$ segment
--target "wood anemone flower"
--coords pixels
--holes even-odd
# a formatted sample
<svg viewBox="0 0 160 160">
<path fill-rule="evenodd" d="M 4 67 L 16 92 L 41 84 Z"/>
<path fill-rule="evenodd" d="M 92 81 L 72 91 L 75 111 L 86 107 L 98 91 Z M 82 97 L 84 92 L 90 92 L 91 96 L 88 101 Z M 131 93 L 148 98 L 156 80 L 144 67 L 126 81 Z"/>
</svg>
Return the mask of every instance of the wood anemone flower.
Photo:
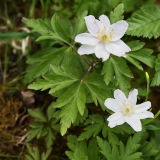
<svg viewBox="0 0 160 160">
<path fill-rule="evenodd" d="M 103 15 L 100 16 L 98 21 L 95 17 L 91 15 L 88 16 L 84 17 L 88 31 L 90 32 L 88 33 L 82 33 L 78 35 L 75 37 L 75 41 L 81 43 L 82 45 L 78 50 L 78 54 L 82 55 L 86 54 L 90 54 L 95 53 L 96 57 L 98 58 L 102 58 L 103 61 L 105 61 L 109 58 L 110 54 L 111 54 L 115 55 L 119 57 L 123 56 L 124 57 L 126 56 L 125 53 L 131 51 L 130 47 L 124 43 L 121 39 L 125 33 L 128 27 L 128 23 L 126 21 L 122 20 L 112 24 L 110 24 L 110 21 L 107 16 Z"/>
<path fill-rule="evenodd" d="M 125 95 L 122 91 L 118 89 L 114 91 L 114 98 L 116 99 L 110 98 L 106 99 L 104 104 L 105 104 L 106 107 L 114 112 L 116 112 L 115 113 L 108 117 L 109 124 L 107 125 L 111 128 L 112 128 L 118 125 L 120 125 L 126 122 L 127 123 L 137 132 L 142 130 L 142 125 L 140 119 L 153 118 L 154 116 L 152 112 L 147 111 L 151 106 L 151 102 L 149 101 L 145 102 L 141 104 L 136 105 L 137 101 L 138 90 L 136 89 L 131 90 L 127 99 Z"/>
</svg>

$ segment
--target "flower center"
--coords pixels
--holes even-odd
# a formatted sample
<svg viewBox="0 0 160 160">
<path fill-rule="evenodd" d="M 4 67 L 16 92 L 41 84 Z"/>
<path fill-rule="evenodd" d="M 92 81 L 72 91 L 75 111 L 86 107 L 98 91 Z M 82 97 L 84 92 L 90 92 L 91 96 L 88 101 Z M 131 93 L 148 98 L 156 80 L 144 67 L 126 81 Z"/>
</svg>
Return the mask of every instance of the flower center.
<svg viewBox="0 0 160 160">
<path fill-rule="evenodd" d="M 104 41 L 104 43 L 107 39 L 107 35 L 103 35 L 102 37 L 102 41 Z"/>
<path fill-rule="evenodd" d="M 107 42 L 105 41 L 110 42 L 113 38 L 113 29 L 110 31 L 106 32 L 106 28 L 105 26 L 102 30 L 98 30 L 98 37 L 97 38 L 102 42 Z"/>
<path fill-rule="evenodd" d="M 134 111 L 134 109 L 131 103 L 127 101 L 124 101 L 122 105 L 122 113 L 125 115 L 131 115 Z"/>
</svg>

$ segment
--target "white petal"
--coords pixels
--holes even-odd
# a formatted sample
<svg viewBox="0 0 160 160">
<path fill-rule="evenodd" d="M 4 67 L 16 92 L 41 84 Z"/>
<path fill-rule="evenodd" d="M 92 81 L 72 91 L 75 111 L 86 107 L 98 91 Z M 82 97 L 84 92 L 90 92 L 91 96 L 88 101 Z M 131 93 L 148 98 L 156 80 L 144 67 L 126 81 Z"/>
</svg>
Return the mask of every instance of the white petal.
<svg viewBox="0 0 160 160">
<path fill-rule="evenodd" d="M 101 27 L 102 29 L 103 27 L 100 21 L 96 20 L 94 16 L 90 15 L 85 17 L 84 17 L 88 31 L 95 37 L 97 37 L 98 33 L 99 28 L 101 31 Z"/>
<path fill-rule="evenodd" d="M 115 41 L 114 43 L 120 46 L 121 46 L 122 49 L 126 52 L 127 52 L 131 51 L 130 47 L 123 42 L 122 40 L 117 40 L 119 41 Z"/>
<path fill-rule="evenodd" d="M 116 99 L 111 98 L 107 98 L 104 103 L 104 104 L 106 107 L 114 112 L 120 112 L 120 108 L 121 110 L 120 105 Z"/>
<path fill-rule="evenodd" d="M 131 102 L 133 106 L 135 106 L 137 102 L 137 100 L 138 90 L 136 89 L 134 89 L 130 91 L 128 98 L 129 102 Z"/>
<path fill-rule="evenodd" d="M 130 51 L 132 49 L 128 48 L 130 47 L 126 45 L 122 40 L 120 40 L 113 42 L 105 43 L 105 47 L 108 52 L 120 57 L 123 56 L 125 56 L 125 53 Z"/>
<path fill-rule="evenodd" d="M 113 114 L 106 119 L 109 121 L 115 121 L 121 118 L 122 116 L 123 118 L 123 114 L 119 112 L 117 112 Z"/>
<path fill-rule="evenodd" d="M 125 121 L 124 117 L 121 117 L 121 118 L 115 121 L 109 121 L 108 125 L 111 129 L 112 128 L 118 125 L 123 125 L 121 124 L 125 123 Z"/>
<path fill-rule="evenodd" d="M 82 55 L 87 54 L 91 54 L 95 52 L 95 46 L 87 45 L 82 45 L 78 50 L 78 54 Z"/>
<path fill-rule="evenodd" d="M 126 96 L 125 95 L 121 90 L 118 89 L 114 91 L 114 96 L 117 101 L 121 104 L 121 102 L 125 101 L 126 100 Z"/>
<path fill-rule="evenodd" d="M 108 59 L 110 55 L 109 51 L 108 53 L 107 50 L 105 48 L 104 43 L 99 43 L 95 48 L 95 54 L 97 58 L 102 58 L 103 60 L 104 61 Z"/>
<path fill-rule="evenodd" d="M 92 36 L 91 34 L 87 33 L 83 33 L 81 34 L 80 34 L 75 37 L 75 41 L 81 43 L 82 44 L 93 45 L 97 45 L 99 43 L 99 39 Z"/>
<path fill-rule="evenodd" d="M 110 22 L 109 18 L 105 15 L 101 15 L 99 18 L 100 21 L 103 25 L 104 26 L 107 28 L 110 26 Z"/>
<path fill-rule="evenodd" d="M 111 29 L 113 30 L 113 37 L 112 41 L 116 41 L 122 38 L 126 31 L 128 27 L 128 23 L 126 21 L 122 20 L 120 21 L 119 21 L 111 25 Z"/>
<path fill-rule="evenodd" d="M 137 132 L 142 130 L 142 125 L 140 120 L 137 116 L 133 115 L 129 115 L 131 116 L 126 116 L 125 120 L 127 124 L 128 123 L 136 132 L 137 130 Z"/>
<path fill-rule="evenodd" d="M 148 101 L 141 104 L 137 105 L 136 105 L 134 109 L 135 109 L 135 113 L 139 113 L 143 112 L 147 110 L 151 107 L 151 103 L 152 102 Z"/>
<path fill-rule="evenodd" d="M 154 118 L 154 114 L 153 113 L 148 111 L 144 111 L 144 112 L 136 114 L 136 117 L 137 115 L 139 119 L 153 118 Z"/>
</svg>

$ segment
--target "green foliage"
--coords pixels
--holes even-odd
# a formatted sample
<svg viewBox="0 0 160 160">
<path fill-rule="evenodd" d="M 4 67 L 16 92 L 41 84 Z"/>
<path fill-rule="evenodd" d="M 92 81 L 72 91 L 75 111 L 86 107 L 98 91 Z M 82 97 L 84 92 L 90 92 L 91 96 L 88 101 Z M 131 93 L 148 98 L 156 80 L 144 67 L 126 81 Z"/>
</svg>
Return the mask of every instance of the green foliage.
<svg viewBox="0 0 160 160">
<path fill-rule="evenodd" d="M 112 10 L 110 13 L 110 19 L 111 23 L 114 23 L 120 20 L 123 20 L 124 16 L 123 17 L 124 9 L 124 4 L 122 3 L 118 5 L 114 10 L 114 13 Z"/>
<path fill-rule="evenodd" d="M 117 126 L 117 127 L 113 129 L 109 127 L 108 126 L 108 125 L 105 119 L 108 119 L 106 118 L 104 119 L 101 115 L 97 114 L 94 114 L 89 116 L 89 119 L 86 119 L 86 122 L 83 124 L 88 126 L 84 128 L 84 133 L 83 131 L 79 137 L 78 136 L 78 141 L 81 141 L 86 139 L 87 140 L 93 136 L 94 137 L 95 137 L 100 134 L 100 131 L 105 139 L 105 137 L 109 137 L 108 138 L 109 143 L 114 144 L 118 144 L 119 142 L 119 140 L 117 136 L 116 135 L 117 133 L 122 134 L 127 134 L 127 133 L 129 134 L 133 132 L 133 130 L 127 125 L 122 125 L 121 127 Z"/>
<path fill-rule="evenodd" d="M 21 39 L 26 38 L 29 34 L 25 32 L 7 32 L 5 33 L 0 33 L 0 38 L 1 40 L 12 39 Z"/>
<path fill-rule="evenodd" d="M 140 36 L 147 38 L 153 38 L 151 37 L 158 38 L 160 35 L 160 7 L 157 5 L 147 5 L 142 7 L 141 8 L 141 9 L 135 12 L 127 21 L 129 23 L 129 27 L 127 31 L 128 36 L 129 35 L 141 37 Z"/>
<path fill-rule="evenodd" d="M 46 148 L 50 148 L 53 144 L 54 139 L 55 141 L 55 137 L 54 133 L 55 131 L 59 132 L 60 128 L 60 125 L 56 123 L 60 120 L 58 119 L 54 119 L 53 117 L 55 113 L 55 109 L 53 108 L 53 104 L 52 104 L 48 107 L 47 114 L 47 119 L 45 116 L 39 109 L 33 110 L 29 109 L 28 111 L 31 116 L 36 119 L 36 121 L 30 124 L 31 129 L 29 130 L 26 142 L 32 141 L 31 140 L 36 137 L 38 139 L 42 137 L 44 137 L 45 142 L 46 146 Z"/>
<path fill-rule="evenodd" d="M 154 76 L 152 81 L 151 86 L 159 86 L 160 84 L 160 56 L 159 54 L 155 62 L 155 68 L 156 72 Z"/>
<path fill-rule="evenodd" d="M 47 160 L 52 151 L 52 148 L 50 148 L 45 152 L 47 153 L 43 152 L 41 155 L 37 147 L 33 149 L 31 148 L 29 144 L 26 144 L 27 149 L 29 154 L 25 155 L 26 160 Z"/>
<path fill-rule="evenodd" d="M 150 49 L 145 48 L 141 48 L 145 45 L 145 43 L 137 41 L 133 41 L 127 44 L 131 47 L 131 49 L 132 51 L 128 53 L 127 52 L 127 56 L 126 59 L 138 68 L 138 69 L 143 70 L 142 66 L 140 65 L 138 61 L 142 62 L 143 63 L 152 68 L 154 67 L 155 57 L 155 56 L 150 55 L 154 52 Z"/>
<path fill-rule="evenodd" d="M 133 36 L 140 36 L 148 38 L 157 38 L 160 34 L 159 26 L 160 22 L 159 12 L 160 12 L 159 6 L 144 6 L 133 14 L 128 20 L 129 26 L 127 33 L 129 36 L 125 37 L 132 51 L 126 53 L 126 57 L 119 57 L 112 55 L 104 62 L 92 55 L 85 56 L 77 54 L 77 48 L 78 44 L 75 45 L 74 39 L 76 35 L 86 31 L 86 26 L 84 18 L 87 14 L 99 15 L 103 11 L 110 14 L 111 23 L 115 23 L 120 20 L 124 19 L 124 16 L 129 16 L 130 14 L 126 15 L 125 10 L 130 11 L 134 10 L 134 2 L 123 0 L 117 0 L 113 2 L 102 0 L 102 2 L 97 0 L 95 1 L 76 0 L 73 8 L 73 12 L 66 15 L 70 20 L 61 16 L 67 11 L 63 11 L 60 15 L 54 14 L 50 20 L 32 19 L 23 18 L 23 22 L 29 27 L 32 28 L 32 32 L 38 32 L 39 34 L 36 41 L 44 48 L 31 56 L 26 60 L 29 65 L 25 79 L 26 84 L 32 82 L 27 88 L 42 91 L 47 90 L 54 100 L 49 107 L 42 110 L 38 109 L 33 110 L 29 109 L 28 113 L 36 120 L 30 125 L 30 129 L 28 133 L 27 142 L 31 141 L 34 138 L 44 138 L 45 144 L 48 150 L 46 153 L 40 154 L 37 148 L 33 151 L 29 145 L 27 147 L 29 152 L 26 156 L 27 160 L 37 160 L 46 159 L 51 152 L 50 148 L 56 139 L 55 132 L 60 132 L 62 136 L 66 133 L 70 135 L 67 138 L 67 145 L 70 150 L 65 152 L 70 160 L 98 160 L 102 159 L 113 160 L 139 160 L 155 158 L 159 159 L 160 155 L 158 151 L 160 148 L 157 143 L 159 137 L 154 133 L 158 133 L 159 127 L 152 125 L 145 125 L 152 121 L 143 121 L 144 127 L 142 132 L 137 133 L 126 123 L 122 125 L 111 128 L 108 126 L 107 117 L 112 112 L 105 107 L 104 102 L 108 97 L 113 97 L 113 92 L 116 88 L 120 88 L 127 96 L 130 88 L 140 88 L 139 83 L 145 84 L 146 82 L 142 81 L 134 83 L 139 75 L 145 71 L 151 73 L 155 67 L 156 72 L 152 82 L 152 86 L 160 85 L 159 75 L 160 71 L 159 62 L 160 55 L 156 60 L 156 54 L 152 57 L 153 50 L 144 47 L 145 43 L 138 40 L 131 41 Z M 140 87 L 141 94 L 138 99 L 142 100 L 140 96 L 144 96 L 145 94 Z M 55 1 L 60 4 L 59 8 L 61 8 L 64 1 Z M 75 132 L 76 135 L 80 134 L 78 138 L 69 134 Z M 147 92 L 149 92 L 149 81 L 147 84 Z M 74 14 L 78 15 L 75 19 Z M 68 133 L 66 131 L 71 128 Z M 154 138 L 150 137 L 154 134 Z"/>
<path fill-rule="evenodd" d="M 67 156 L 68 156 L 70 160 L 85 160 L 83 159 L 88 160 L 100 160 L 98 147 L 97 144 L 96 139 L 93 139 L 89 142 L 88 147 L 85 141 L 81 141 L 79 142 L 78 143 L 77 138 L 78 137 L 74 136 L 71 135 L 67 137 L 68 142 L 67 144 L 68 148 L 72 151 L 67 151 L 65 152 Z"/>
<path fill-rule="evenodd" d="M 132 160 L 137 160 L 141 157 L 142 153 L 140 152 L 136 152 L 137 150 L 140 146 L 141 145 L 137 143 L 139 143 L 141 138 L 140 137 L 141 134 L 138 133 L 133 136 L 134 137 L 129 137 L 129 138 L 127 142 L 126 146 L 120 141 L 119 145 L 111 145 L 106 141 L 99 137 L 97 137 L 97 141 L 99 146 L 101 150 L 100 152 L 105 156 L 107 160 L 125 160 L 123 159 Z"/>
<path fill-rule="evenodd" d="M 104 62 L 104 64 L 101 74 L 104 75 L 104 80 L 106 84 L 107 85 L 115 78 L 120 88 L 123 92 L 128 93 L 128 88 L 130 88 L 130 83 L 128 78 L 133 78 L 133 75 L 127 65 L 125 61 L 121 58 L 114 56 L 113 56 L 108 59 L 108 60 Z M 114 78 L 114 73 L 115 73 L 115 77 Z"/>
<path fill-rule="evenodd" d="M 81 15 L 77 17 L 75 21 L 76 21 L 75 35 L 76 37 L 76 35 L 81 33 L 85 31 L 86 29 L 86 25 L 84 19 L 85 16 L 87 16 L 87 11 L 84 11 Z"/>
<path fill-rule="evenodd" d="M 34 20 L 36 19 L 31 19 L 23 18 L 22 21 L 25 25 L 31 28 L 33 28 L 33 30 L 31 31 L 36 32 L 40 32 L 38 33 L 46 35 L 50 33 L 54 33 L 54 32 L 50 25 L 47 24 L 47 23 L 40 19 Z"/>
</svg>

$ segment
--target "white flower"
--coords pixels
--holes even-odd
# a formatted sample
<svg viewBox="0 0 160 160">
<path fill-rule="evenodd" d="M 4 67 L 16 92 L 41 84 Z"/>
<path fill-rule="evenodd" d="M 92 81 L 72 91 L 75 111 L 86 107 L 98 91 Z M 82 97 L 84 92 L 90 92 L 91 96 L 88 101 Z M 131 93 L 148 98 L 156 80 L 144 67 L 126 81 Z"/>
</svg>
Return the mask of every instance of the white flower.
<svg viewBox="0 0 160 160">
<path fill-rule="evenodd" d="M 137 132 L 142 130 L 142 125 L 140 119 L 151 118 L 155 117 L 154 116 L 152 112 L 147 111 L 151 106 L 151 102 L 148 101 L 141 104 L 136 105 L 137 101 L 138 90 L 136 89 L 131 90 L 127 99 L 125 95 L 122 91 L 118 89 L 114 91 L 114 98 L 116 99 L 110 98 L 106 99 L 105 103 L 104 103 L 106 107 L 113 111 L 115 113 L 108 117 L 109 124 L 107 125 L 111 128 L 112 128 L 118 125 L 120 125 L 126 122 L 127 123 Z"/>
<path fill-rule="evenodd" d="M 125 53 L 131 51 L 130 47 L 125 44 L 120 38 L 122 38 L 128 27 L 128 23 L 126 21 L 122 20 L 119 21 L 111 25 L 109 20 L 107 16 L 103 15 L 100 16 L 98 21 L 95 17 L 91 15 L 88 16 L 84 17 L 88 31 L 90 32 L 88 33 L 84 33 L 80 34 L 75 37 L 75 41 L 80 43 L 83 45 L 78 49 L 78 53 L 81 55 L 86 54 L 90 54 L 95 53 L 96 57 L 98 58 L 102 58 L 103 61 L 107 60 L 109 58 L 110 54 L 111 53 L 115 55 L 120 57 L 123 56 L 125 57 Z"/>
</svg>

